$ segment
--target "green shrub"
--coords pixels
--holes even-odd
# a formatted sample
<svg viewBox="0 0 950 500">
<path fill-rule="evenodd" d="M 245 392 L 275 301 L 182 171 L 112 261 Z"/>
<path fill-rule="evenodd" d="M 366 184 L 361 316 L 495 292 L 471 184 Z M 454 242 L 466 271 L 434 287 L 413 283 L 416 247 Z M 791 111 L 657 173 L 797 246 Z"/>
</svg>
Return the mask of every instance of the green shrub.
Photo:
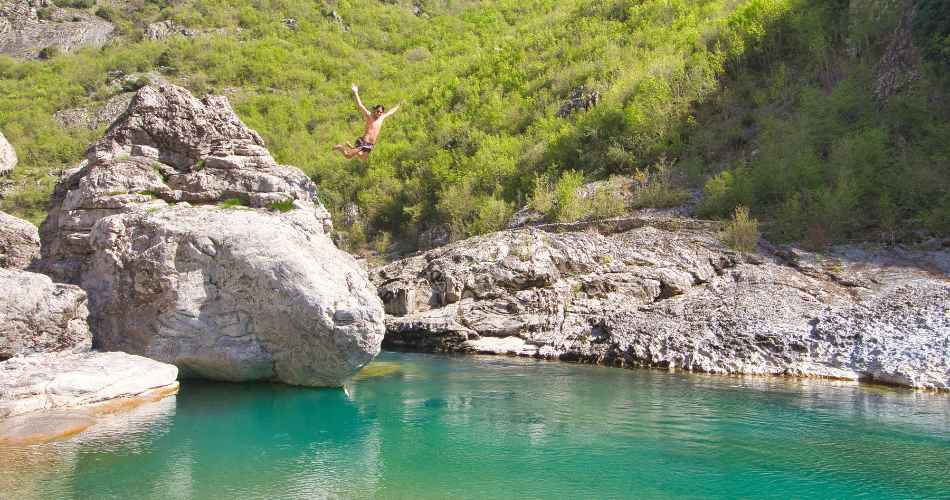
<svg viewBox="0 0 950 500">
<path fill-rule="evenodd" d="M 267 206 L 272 210 L 275 210 L 281 212 L 288 212 L 294 208 L 294 200 L 288 200 L 282 201 L 274 202 Z"/>
<path fill-rule="evenodd" d="M 95 12 L 95 15 L 100 18 L 107 21 L 112 22 L 116 19 L 116 14 L 114 10 L 110 7 L 103 6 L 98 8 Z"/>
<path fill-rule="evenodd" d="M 569 222 L 578 220 L 587 214 L 587 208 L 583 199 L 579 196 L 577 192 L 583 185 L 583 173 L 573 170 L 568 170 L 563 172 L 554 187 L 554 220 L 561 222 Z"/>
<path fill-rule="evenodd" d="M 64 8 L 74 8 L 83 9 L 90 8 L 96 5 L 96 0 L 54 0 L 54 4 L 59 7 Z"/>
<path fill-rule="evenodd" d="M 746 207 L 740 206 L 735 209 L 732 219 L 725 225 L 722 238 L 727 245 L 736 250 L 747 253 L 755 252 L 760 236 L 758 228 L 758 221 L 750 216 L 749 211 Z"/>
<path fill-rule="evenodd" d="M 41 49 L 38 54 L 38 58 L 42 60 L 49 60 L 57 57 L 62 53 L 62 49 L 57 46 L 49 46 Z"/>
<path fill-rule="evenodd" d="M 676 187 L 672 179 L 672 165 L 664 159 L 660 159 L 653 167 L 645 183 L 641 182 L 639 187 L 635 191 L 633 206 L 637 208 L 649 207 L 654 208 L 667 208 L 681 205 L 689 199 L 689 194 L 686 190 Z"/>
<path fill-rule="evenodd" d="M 240 198 L 234 197 L 236 198 L 229 198 L 222 201 L 218 203 L 218 207 L 224 209 L 229 209 L 238 207 L 247 206 L 247 204 Z"/>
<path fill-rule="evenodd" d="M 527 206 L 531 209 L 541 213 L 548 214 L 552 213 L 556 203 L 554 189 L 548 177 L 543 175 L 535 175 L 533 187 Z"/>
<path fill-rule="evenodd" d="M 588 210 L 591 216 L 596 219 L 604 219 L 616 217 L 624 214 L 626 210 L 624 194 L 622 193 L 622 189 L 617 182 L 612 179 L 597 188 L 595 192 L 588 200 Z"/>
</svg>

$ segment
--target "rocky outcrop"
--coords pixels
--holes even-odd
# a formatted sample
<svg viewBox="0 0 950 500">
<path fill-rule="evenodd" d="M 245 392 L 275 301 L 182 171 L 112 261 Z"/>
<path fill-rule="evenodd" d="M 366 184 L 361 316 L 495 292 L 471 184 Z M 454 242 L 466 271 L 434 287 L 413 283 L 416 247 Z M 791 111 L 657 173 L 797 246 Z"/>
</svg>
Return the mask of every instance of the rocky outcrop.
<svg viewBox="0 0 950 500">
<path fill-rule="evenodd" d="M 4 291 L 0 298 L 0 361 L 16 356 L 36 353 L 66 351 L 86 351 L 90 349 L 92 340 L 87 323 L 87 296 L 78 286 L 53 283 L 51 279 L 43 275 L 24 271 L 0 269 L 0 290 Z"/>
<path fill-rule="evenodd" d="M 109 22 L 80 10 L 72 9 L 67 10 L 56 7 L 54 3 L 47 0 L 9 0 L 0 5 L 0 53 L 15 57 L 28 58 L 38 57 L 44 49 L 54 47 L 67 52 L 83 46 L 102 47 L 112 36 L 115 27 Z"/>
<path fill-rule="evenodd" d="M 135 94 L 130 92 L 125 92 L 111 98 L 101 105 L 90 108 L 84 107 L 67 109 L 56 112 L 54 116 L 63 128 L 82 128 L 95 129 L 112 124 L 117 119 L 127 110 L 130 103 Z"/>
<path fill-rule="evenodd" d="M 376 269 L 372 274 L 388 312 L 386 346 L 397 349 L 508 354 L 626 366 L 650 366 L 710 373 L 809 376 L 878 381 L 922 388 L 950 389 L 950 266 L 946 254 L 841 254 L 827 259 L 794 250 L 763 247 L 758 255 L 741 255 L 723 246 L 717 238 L 715 223 L 680 218 L 658 219 L 627 218 L 574 228 L 566 226 L 511 230 L 466 240 Z"/>
<path fill-rule="evenodd" d="M 1 132 L 0 134 L 0 176 L 6 176 L 10 174 L 17 164 L 18 160 L 14 149 L 10 143 L 5 138 Z"/>
<path fill-rule="evenodd" d="M 598 104 L 600 100 L 600 93 L 595 90 L 591 91 L 582 86 L 573 89 L 567 101 L 564 102 L 555 115 L 560 118 L 566 118 L 579 111 L 586 111 L 592 108 Z"/>
<path fill-rule="evenodd" d="M 884 101 L 901 91 L 921 77 L 921 60 L 919 52 L 915 45 L 912 31 L 917 9 L 915 0 L 903 0 L 901 9 L 903 13 L 883 55 L 877 66 L 876 70 L 873 93 L 879 101 Z"/>
<path fill-rule="evenodd" d="M 39 267 L 58 279 L 81 285 L 90 295 L 90 317 L 97 347 L 144 355 L 180 366 L 184 375 L 231 381 L 276 380 L 298 385 L 337 386 L 378 354 L 384 331 L 382 306 L 367 276 L 354 259 L 335 248 L 325 233 L 330 229 L 329 214 L 316 199 L 316 186 L 297 168 L 276 164 L 258 134 L 241 124 L 224 97 L 209 96 L 200 101 L 178 86 L 141 88 L 124 114 L 89 151 L 84 165 L 68 173 L 56 188 L 49 216 L 40 230 L 45 245 Z"/>
<path fill-rule="evenodd" d="M 0 296 L 0 361 L 19 355 L 47 352 L 88 350 L 91 345 L 91 337 L 87 324 L 86 294 L 77 286 L 53 283 L 51 279 L 40 274 L 24 271 L 39 253 L 39 240 L 35 226 L 0 211 L 0 288 L 3 292 Z"/>
<path fill-rule="evenodd" d="M 40 238 L 36 227 L 30 223 L 0 211 L 0 268 L 9 269 L 26 269 L 40 253 Z"/>
<path fill-rule="evenodd" d="M 170 20 L 151 23 L 147 25 L 144 34 L 147 39 L 152 40 L 164 40 L 174 36 L 192 37 L 198 35 L 197 31 L 188 28 Z"/>
</svg>

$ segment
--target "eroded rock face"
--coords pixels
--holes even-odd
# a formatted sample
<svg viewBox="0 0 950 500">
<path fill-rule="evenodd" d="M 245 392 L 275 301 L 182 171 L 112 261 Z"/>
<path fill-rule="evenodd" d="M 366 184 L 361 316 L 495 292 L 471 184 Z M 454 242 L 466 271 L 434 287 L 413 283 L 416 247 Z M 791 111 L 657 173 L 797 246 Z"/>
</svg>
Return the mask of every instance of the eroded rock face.
<svg viewBox="0 0 950 500">
<path fill-rule="evenodd" d="M 5 138 L 1 132 L 0 134 L 0 176 L 5 176 L 10 174 L 17 164 L 18 160 L 14 149 L 10 143 Z"/>
<path fill-rule="evenodd" d="M 53 2 L 46 0 L 8 0 L 0 4 L 0 53 L 15 57 L 28 58 L 37 57 L 44 48 L 54 47 L 67 52 L 83 46 L 102 47 L 112 36 L 115 27 L 105 20 L 76 9 L 59 9 Z M 41 19 L 38 15 L 38 9 L 43 9 L 51 15 L 48 19 Z"/>
<path fill-rule="evenodd" d="M 25 270 L 39 253 L 39 239 L 35 226 L 0 211 L 0 293 L 0 361 L 19 355 L 60 351 L 87 351 L 91 345 L 91 337 L 86 321 L 87 316 L 86 295 L 78 286 L 55 283 L 48 277 Z"/>
<path fill-rule="evenodd" d="M 316 186 L 297 168 L 276 164 L 259 135 L 242 124 L 223 97 L 194 98 L 184 89 L 169 85 L 141 88 L 125 113 L 89 151 L 85 164 L 67 174 L 56 188 L 50 213 L 41 230 L 44 246 L 39 268 L 60 280 L 81 285 L 90 295 L 90 318 L 98 348 L 140 354 L 179 365 L 185 375 L 224 380 L 276 380 L 298 385 L 337 386 L 378 354 L 384 331 L 382 306 L 364 271 L 328 240 L 329 214 L 316 199 Z M 228 209 L 222 203 L 247 205 Z"/>
<path fill-rule="evenodd" d="M 26 269 L 40 253 L 40 241 L 37 229 L 33 224 L 0 211 L 0 268 L 9 269 Z"/>
<path fill-rule="evenodd" d="M 858 254 L 823 260 L 800 252 L 763 248 L 759 256 L 744 256 L 727 249 L 716 239 L 713 224 L 687 219 L 612 220 L 607 227 L 588 226 L 585 232 L 552 233 L 537 229 L 509 230 L 464 241 L 383 267 L 372 273 L 388 313 L 386 345 L 394 348 L 508 354 L 631 366 L 656 366 L 712 373 L 811 376 L 872 380 L 923 388 L 950 389 L 950 267 L 910 265 L 928 258 L 920 255 L 900 259 Z"/>
<path fill-rule="evenodd" d="M 90 350 L 92 340 L 87 323 L 88 310 L 86 294 L 77 286 L 53 283 L 51 279 L 43 275 L 24 271 L 0 269 L 0 321 L 0 361 L 14 356 L 47 352 L 70 351 L 80 352 Z"/>
<path fill-rule="evenodd" d="M 141 357 L 118 352 L 85 352 L 70 354 L 43 354 L 13 358 L 0 364 L 0 419 L 33 413 L 43 410 L 73 409 L 105 404 L 118 404 L 138 398 L 154 398 L 176 393 L 178 386 L 177 378 L 178 370 L 173 366 Z"/>
</svg>

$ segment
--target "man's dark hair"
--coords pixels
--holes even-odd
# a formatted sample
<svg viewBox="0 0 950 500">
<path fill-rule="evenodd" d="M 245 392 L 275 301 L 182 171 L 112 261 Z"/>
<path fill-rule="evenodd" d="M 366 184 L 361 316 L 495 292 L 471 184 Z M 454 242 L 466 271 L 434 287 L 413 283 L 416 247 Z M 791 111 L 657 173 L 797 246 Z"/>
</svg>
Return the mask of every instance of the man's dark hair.
<svg viewBox="0 0 950 500">
<path fill-rule="evenodd" d="M 373 107 L 373 111 L 376 112 L 381 112 L 379 113 L 385 112 L 385 107 L 382 105 L 378 104 Z"/>
</svg>

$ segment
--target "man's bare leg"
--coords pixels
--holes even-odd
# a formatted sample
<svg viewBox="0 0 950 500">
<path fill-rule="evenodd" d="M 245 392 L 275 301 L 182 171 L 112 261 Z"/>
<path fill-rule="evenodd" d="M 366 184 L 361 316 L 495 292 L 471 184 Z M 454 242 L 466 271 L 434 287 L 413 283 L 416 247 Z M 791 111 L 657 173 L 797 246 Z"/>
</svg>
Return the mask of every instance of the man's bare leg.
<svg viewBox="0 0 950 500">
<path fill-rule="evenodd" d="M 347 143 L 348 144 L 337 145 L 332 148 L 335 151 L 339 151 L 343 155 L 345 159 L 349 160 L 356 156 L 360 155 L 360 150 L 354 147 Z"/>
</svg>

